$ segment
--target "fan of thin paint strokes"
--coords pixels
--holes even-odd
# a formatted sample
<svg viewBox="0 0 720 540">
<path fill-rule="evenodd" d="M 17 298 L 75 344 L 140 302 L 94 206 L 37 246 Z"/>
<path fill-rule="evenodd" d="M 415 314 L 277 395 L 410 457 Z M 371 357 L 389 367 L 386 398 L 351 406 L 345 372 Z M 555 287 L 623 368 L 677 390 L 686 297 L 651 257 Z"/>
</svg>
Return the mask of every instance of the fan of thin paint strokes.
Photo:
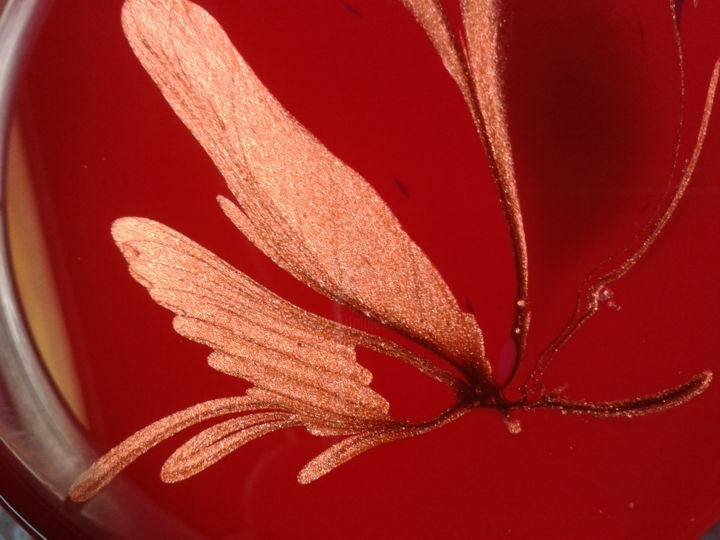
<svg viewBox="0 0 720 540">
<path fill-rule="evenodd" d="M 534 401 L 509 402 L 493 381 L 480 330 L 473 316 L 461 311 L 447 284 L 420 248 L 410 238 L 373 188 L 357 173 L 332 154 L 278 103 L 239 55 L 218 23 L 201 8 L 185 0 L 127 0 L 123 8 L 122 25 L 134 52 L 179 117 L 205 149 L 226 180 L 236 202 L 219 196 L 221 209 L 245 236 L 282 268 L 316 291 L 407 337 L 443 358 L 455 371 L 444 369 L 388 340 L 319 317 L 288 303 L 185 236 L 159 223 L 143 218 L 122 218 L 113 225 L 112 235 L 128 262 L 132 276 L 148 289 L 153 300 L 175 313 L 173 326 L 180 335 L 211 347 L 210 367 L 250 382 L 253 386 L 242 396 L 206 401 L 168 416 L 135 433 L 96 462 L 71 487 L 69 497 L 77 502 L 91 498 L 125 467 L 155 445 L 190 426 L 209 419 L 228 417 L 187 440 L 169 457 L 160 474 L 169 483 L 193 476 L 248 442 L 280 429 L 299 426 L 318 436 L 345 437 L 308 463 L 299 473 L 298 482 L 309 483 L 371 447 L 433 430 L 476 408 L 494 408 L 506 415 L 510 409 L 554 408 L 567 412 L 600 416 L 634 416 L 673 407 L 704 391 L 712 378 L 708 371 L 681 385 L 653 395 L 621 401 L 593 403 L 547 394 Z M 527 256 L 505 119 L 498 62 L 498 8 L 494 0 L 461 0 L 466 46 L 455 37 L 438 0 L 402 0 L 428 36 L 463 95 L 489 159 L 508 224 L 518 273 L 517 345 L 521 352 L 529 324 L 527 308 Z M 369 386 L 373 375 L 356 361 L 355 349 L 360 345 L 406 362 L 456 391 L 456 404 L 430 421 L 416 424 L 389 416 L 389 403 Z M 701 148 L 717 77 L 716 69 L 695 153 L 675 191 L 679 200 Z M 669 218 L 673 206 L 658 221 Z"/>
</svg>

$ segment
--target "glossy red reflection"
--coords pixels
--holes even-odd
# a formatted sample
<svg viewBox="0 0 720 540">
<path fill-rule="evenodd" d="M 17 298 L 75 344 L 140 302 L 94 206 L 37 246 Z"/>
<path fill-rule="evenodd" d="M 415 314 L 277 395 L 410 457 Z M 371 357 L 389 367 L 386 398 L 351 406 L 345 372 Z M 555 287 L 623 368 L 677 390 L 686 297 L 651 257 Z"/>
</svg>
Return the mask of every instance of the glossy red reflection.
<svg viewBox="0 0 720 540">
<path fill-rule="evenodd" d="M 124 474 L 150 498 L 158 511 L 145 524 L 148 531 L 161 531 L 166 524 L 206 537 L 370 537 L 695 538 L 718 519 L 720 393 L 713 385 L 703 396 L 675 410 L 639 419 L 589 419 L 542 412 L 522 415 L 523 433 L 510 436 L 495 414 L 475 413 L 433 434 L 375 450 L 309 487 L 295 483 L 296 471 L 325 445 L 298 430 L 259 440 L 194 479 L 172 486 L 159 483 L 158 470 L 173 444 L 160 446 Z M 151 421 L 199 401 L 242 393 L 244 384 L 208 369 L 205 349 L 173 334 L 168 313 L 154 305 L 132 280 L 108 233 L 111 221 L 125 215 L 150 216 L 187 234 L 291 301 L 330 318 L 363 324 L 279 270 L 236 232 L 216 206 L 214 195 L 227 189 L 207 157 L 174 116 L 130 52 L 119 26 L 119 2 L 77 2 L 55 6 L 29 62 L 18 112 L 87 414 L 88 435 L 100 453 Z M 461 303 L 473 310 L 487 338 L 490 359 L 499 365 L 513 319 L 513 268 L 505 225 L 485 161 L 460 97 L 425 38 L 399 2 L 264 2 L 201 2 L 226 28 L 239 50 L 278 98 L 317 136 L 370 181 L 443 274 Z M 653 1 L 595 1 L 571 5 L 559 1 L 514 6 L 507 22 L 507 93 L 521 201 L 527 222 L 533 317 L 529 358 L 534 358 L 569 316 L 581 278 L 633 235 L 667 190 L 681 108 L 671 11 Z M 618 309 L 604 309 L 570 343 L 548 370 L 547 386 L 569 385 L 568 394 L 591 399 L 626 398 L 678 384 L 701 370 L 717 368 L 720 291 L 713 271 L 719 258 L 711 243 L 717 237 L 719 120 L 715 116 L 697 173 L 678 211 L 656 245 L 632 272 L 612 287 Z M 686 61 L 683 157 L 694 139 L 710 71 L 719 52 L 720 8 L 702 1 L 700 7 L 683 6 L 681 25 Z M 375 388 L 390 398 L 395 414 L 421 417 L 443 405 L 444 391 L 402 365 L 367 353 L 359 358 L 376 373 Z M 139 520 L 128 500 L 123 520 Z"/>
</svg>

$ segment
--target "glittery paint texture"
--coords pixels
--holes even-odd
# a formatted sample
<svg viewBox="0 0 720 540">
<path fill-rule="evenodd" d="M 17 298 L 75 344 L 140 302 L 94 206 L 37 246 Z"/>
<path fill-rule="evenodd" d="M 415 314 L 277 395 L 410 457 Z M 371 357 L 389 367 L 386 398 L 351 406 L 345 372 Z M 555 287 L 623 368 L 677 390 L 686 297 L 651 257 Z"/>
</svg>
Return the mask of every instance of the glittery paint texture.
<svg viewBox="0 0 720 540">
<path fill-rule="evenodd" d="M 127 217 L 112 225 L 113 238 L 128 262 L 131 275 L 148 290 L 155 302 L 175 313 L 173 325 L 178 334 L 212 348 L 208 361 L 211 368 L 252 383 L 244 396 L 212 400 L 175 413 L 138 431 L 93 464 L 70 489 L 69 499 L 85 502 L 143 453 L 189 426 L 222 416 L 231 416 L 201 431 L 177 449 L 162 467 L 161 479 L 171 483 L 193 476 L 250 441 L 280 429 L 301 426 L 313 435 L 345 437 L 309 462 L 299 473 L 298 482 L 309 483 L 369 449 L 393 441 L 424 434 L 477 409 L 497 409 L 512 434 L 521 430 L 510 412 L 543 408 L 600 417 L 631 417 L 669 409 L 704 392 L 713 375 L 706 371 L 675 387 L 649 395 L 620 401 L 590 402 L 541 389 L 542 371 L 549 358 L 539 358 L 529 380 L 539 384 L 537 392 L 525 391 L 513 402 L 493 380 L 475 317 L 462 311 L 441 275 L 373 188 L 302 126 L 274 98 L 239 55 L 218 23 L 199 7 L 185 0 L 127 0 L 123 9 L 122 24 L 131 47 L 168 102 L 223 174 L 236 201 L 219 197 L 219 205 L 236 227 L 281 268 L 312 289 L 407 337 L 442 359 L 442 366 L 389 340 L 317 316 L 289 303 L 178 232 L 150 219 Z M 516 319 L 511 332 L 518 352 L 508 385 L 522 358 L 529 325 L 527 254 L 501 86 L 500 3 L 496 0 L 460 0 L 463 37 L 455 35 L 439 0 L 401 0 L 429 37 L 466 102 L 496 181 L 516 259 L 517 280 Z M 455 391 L 456 404 L 429 421 L 414 423 L 389 416 L 389 402 L 370 387 L 373 375 L 356 361 L 356 347 L 365 347 L 406 362 Z M 548 349 L 557 350 L 597 308 L 606 285 L 627 273 L 651 246 L 679 204 L 701 151 L 719 75 L 717 65 L 710 83 L 703 120 L 692 157 L 680 173 L 673 192 L 640 239 L 609 272 L 587 283 L 587 301 Z"/>
<path fill-rule="evenodd" d="M 401 0 L 424 30 L 462 94 L 471 115 L 487 156 L 489 166 L 494 177 L 508 226 L 514 255 L 517 275 L 516 310 L 516 320 L 510 336 L 515 341 L 518 359 L 512 369 L 511 378 L 524 351 L 530 324 L 528 256 L 521 209 L 517 189 L 511 147 L 508 134 L 501 77 L 501 51 L 499 33 L 501 22 L 501 9 L 499 0 L 460 0 L 465 41 L 460 41 L 451 28 L 441 0 Z"/>
</svg>

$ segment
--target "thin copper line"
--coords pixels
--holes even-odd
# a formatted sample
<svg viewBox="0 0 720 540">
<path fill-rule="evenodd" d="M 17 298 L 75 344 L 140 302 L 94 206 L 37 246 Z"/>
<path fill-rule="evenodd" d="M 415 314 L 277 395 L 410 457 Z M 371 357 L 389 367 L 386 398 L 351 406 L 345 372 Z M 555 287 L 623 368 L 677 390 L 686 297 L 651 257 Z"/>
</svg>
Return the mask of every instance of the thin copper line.
<svg viewBox="0 0 720 540">
<path fill-rule="evenodd" d="M 593 282 L 586 290 L 587 301 L 584 308 L 580 307 L 569 323 L 561 332 L 546 348 L 537 360 L 532 370 L 521 388 L 523 394 L 540 391 L 542 377 L 548 363 L 554 355 L 598 309 L 600 304 L 600 296 L 605 286 L 622 277 L 637 263 L 653 244 L 669 220 L 682 199 L 693 174 L 702 150 L 712 111 L 720 69 L 720 62 L 716 62 L 708 87 L 701 123 L 693 152 L 685 167 L 673 194 L 659 218 L 650 225 L 647 235 L 641 242 L 619 266 Z M 579 301 L 578 306 L 583 305 Z"/>
<path fill-rule="evenodd" d="M 515 424 L 507 421 L 509 410 L 549 408 L 569 413 L 608 417 L 646 414 L 673 407 L 705 391 L 712 377 L 711 372 L 700 373 L 684 384 L 650 395 L 622 401 L 595 402 L 567 399 L 551 393 L 531 402 L 526 396 L 517 402 L 506 401 L 492 381 L 487 359 L 463 365 L 464 358 L 449 358 L 439 347 L 458 352 L 453 343 L 434 342 L 420 331 L 410 338 L 455 366 L 480 392 L 472 392 L 463 379 L 393 342 L 322 318 L 286 302 L 199 245 L 163 225 L 142 219 L 126 218 L 112 227 L 115 239 L 129 263 L 131 273 L 161 305 L 177 313 L 175 328 L 180 334 L 213 347 L 209 363 L 225 372 L 245 373 L 254 384 L 245 398 L 206 402 L 166 417 L 137 432 L 100 459 L 75 485 L 70 497 L 82 501 L 97 491 L 131 461 L 162 440 L 203 419 L 233 412 L 270 409 L 284 412 L 242 416 L 208 428 L 177 450 L 163 469 L 164 478 L 174 480 L 202 470 L 246 442 L 282 427 L 301 425 L 316 435 L 345 434 L 346 438 L 322 452 L 301 470 L 298 480 L 305 484 L 375 446 L 428 432 L 454 420 L 473 409 L 495 409 L 502 413 L 510 430 L 516 433 Z M 434 3 L 451 43 L 462 78 L 458 84 L 467 101 L 497 185 L 510 232 L 517 268 L 516 341 L 518 352 L 509 383 L 523 356 L 529 321 L 527 298 L 527 255 L 521 213 L 513 174 L 503 176 L 483 112 L 483 103 L 473 74 L 468 50 L 463 50 L 438 0 L 428 0 Z M 359 345 L 401 359 L 456 391 L 457 403 L 430 420 L 415 423 L 397 420 L 386 414 L 388 403 L 370 388 L 353 350 Z M 338 285 L 344 277 L 329 274 L 299 233 L 281 211 L 273 212 L 257 184 L 235 195 L 242 207 L 253 197 L 255 206 L 267 206 L 253 218 L 242 209 L 238 228 L 252 235 L 251 240 L 279 263 L 290 264 L 300 250 L 306 257 L 296 263 L 297 277 L 314 283 L 325 294 L 353 307 L 353 298 Z M 714 68 L 696 146 L 668 205 L 646 236 L 622 264 L 589 287 L 589 307 L 558 347 L 597 309 L 604 285 L 623 276 L 644 254 L 663 229 L 681 199 L 700 156 L 720 71 L 720 62 Z M 325 340 L 323 350 L 336 365 L 337 377 L 285 345 L 305 334 Z M 269 345 L 250 337 L 243 339 L 234 330 L 246 326 L 277 334 Z M 167 61 L 181 68 L 169 74 L 192 95 L 195 90 L 178 57 Z M 420 296 L 421 276 L 417 273 L 422 261 L 409 267 L 417 298 L 414 308 L 421 311 L 429 302 Z M 430 275 L 443 302 L 452 295 L 429 261 Z M 228 129 L 219 109 L 206 94 L 201 96 L 223 132 Z M 372 319 L 399 332 L 412 331 L 412 324 L 385 324 L 380 309 Z M 413 258 L 424 255 L 409 238 L 400 255 Z M 207 13 L 185 0 L 179 0 L 177 7 L 203 15 Z M 212 140 L 214 128 L 199 121 L 202 137 Z M 256 347 L 260 354 L 254 359 L 244 358 L 245 351 Z M 135 4 L 159 9 L 153 0 L 136 0 Z M 463 19 L 467 34 L 468 2 L 463 2 Z M 178 11 L 174 11 L 175 25 L 185 23 Z M 184 107 L 189 107 L 181 94 L 173 98 Z M 207 273 L 207 281 L 194 282 Z M 677 147 L 673 172 L 680 153 Z M 490 103 L 489 113 L 498 113 Z M 356 307 L 362 307 L 361 294 Z M 208 287 L 213 294 L 202 294 Z"/>
<path fill-rule="evenodd" d="M 595 313 L 594 311 L 586 316 L 581 316 L 583 301 L 589 294 L 596 276 L 615 261 L 624 256 L 631 250 L 633 245 L 637 245 L 642 242 L 642 231 L 637 231 L 630 243 L 618 252 L 610 256 L 595 268 L 584 278 L 577 295 L 574 310 L 566 323 L 549 344 L 544 348 L 523 385 L 521 391 L 525 392 L 529 381 L 539 364 L 544 362 L 545 366 L 541 368 L 542 372 L 546 369 L 554 355 L 551 351 L 558 341 L 573 325 L 577 329 L 590 317 Z M 685 98 L 685 78 L 684 57 L 675 6 L 675 0 L 668 0 L 668 6 L 673 23 L 673 33 L 679 77 L 678 91 L 680 95 L 679 104 L 678 123 L 676 129 L 673 162 L 668 182 L 669 185 L 675 176 L 679 167 L 681 140 L 684 124 Z M 672 186 L 668 185 L 661 199 L 669 199 Z M 556 346 L 555 353 L 561 347 Z M 566 343 L 570 336 L 561 343 Z M 581 323 L 578 319 L 584 319 Z M 545 361 L 546 355 L 550 355 Z M 659 203 L 658 208 L 663 204 Z"/>
<path fill-rule="evenodd" d="M 654 394 L 625 400 L 602 402 L 594 402 L 582 400 L 574 400 L 557 397 L 546 397 L 534 404 L 525 406 L 524 408 L 555 408 L 560 410 L 564 413 L 581 414 L 602 417 L 616 417 L 620 416 L 629 417 L 650 414 L 671 408 L 686 402 L 706 390 L 712 379 L 712 372 L 706 371 L 693 377 L 688 381 L 680 385 L 663 390 Z"/>
<path fill-rule="evenodd" d="M 505 381 L 509 382 L 519 366 L 524 354 L 530 325 L 529 302 L 529 277 L 527 247 L 522 214 L 515 181 L 504 177 L 500 173 L 493 144 L 489 137 L 478 95 L 478 90 L 471 72 L 469 54 L 467 47 L 463 47 L 450 27 L 447 17 L 443 10 L 443 20 L 452 39 L 452 43 L 461 61 L 464 77 L 469 90 L 471 111 L 477 131 L 487 155 L 488 162 L 497 190 L 510 235 L 516 274 L 516 286 L 515 321 L 511 335 L 515 343 L 517 352 L 510 375 Z M 461 4 L 466 8 L 466 1 Z M 467 33 L 467 27 L 463 30 Z"/>
<path fill-rule="evenodd" d="M 506 178 L 501 174 L 493 142 L 489 135 L 471 66 L 468 50 L 463 45 L 450 24 L 448 16 L 440 0 L 430 0 L 430 4 L 404 0 L 404 4 L 414 14 L 417 21 L 423 28 L 443 60 L 446 60 L 442 51 L 435 42 L 437 37 L 420 13 L 428 14 L 428 8 L 432 7 L 438 16 L 455 57 L 452 69 L 448 67 L 465 100 L 486 155 L 503 211 L 505 221 L 509 231 L 517 281 L 516 286 L 515 320 L 511 333 L 511 337 L 515 343 L 517 352 L 510 376 L 505 380 L 509 382 L 517 369 L 524 354 L 530 324 L 529 305 L 529 278 L 527 249 L 522 214 L 514 178 Z M 462 2 L 464 30 L 467 34 L 467 25 L 472 23 L 467 15 L 468 7 L 467 2 Z M 489 382 L 485 386 L 494 386 L 489 369 L 481 375 Z"/>
</svg>

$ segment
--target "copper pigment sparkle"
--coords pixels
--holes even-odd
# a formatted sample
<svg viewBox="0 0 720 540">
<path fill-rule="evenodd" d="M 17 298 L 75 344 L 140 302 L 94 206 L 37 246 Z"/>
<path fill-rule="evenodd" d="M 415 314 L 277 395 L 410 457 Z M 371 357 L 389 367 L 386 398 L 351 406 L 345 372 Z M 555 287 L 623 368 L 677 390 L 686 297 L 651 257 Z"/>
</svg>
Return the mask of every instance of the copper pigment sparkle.
<svg viewBox="0 0 720 540">
<path fill-rule="evenodd" d="M 495 382 L 484 349 L 483 334 L 472 314 L 463 312 L 440 273 L 372 187 L 295 120 L 267 90 L 232 45 L 224 31 L 206 11 L 186 0 L 125 0 L 122 25 L 133 50 L 166 99 L 219 169 L 235 199 L 218 198 L 222 210 L 243 234 L 279 266 L 317 292 L 405 336 L 444 360 L 451 371 L 389 340 L 322 318 L 287 302 L 187 237 L 151 219 L 128 217 L 117 220 L 112 228 L 113 238 L 129 264 L 130 273 L 158 303 L 176 314 L 172 325 L 180 335 L 212 348 L 208 363 L 218 371 L 247 380 L 253 385 L 245 395 L 203 402 L 165 417 L 137 432 L 99 459 L 70 488 L 69 499 L 87 501 L 141 454 L 185 428 L 213 418 L 227 417 L 188 440 L 169 457 L 161 471 L 162 480 L 173 483 L 198 473 L 246 443 L 282 428 L 303 427 L 313 435 L 344 437 L 308 463 L 297 476 L 300 483 L 311 482 L 372 447 L 434 430 L 475 409 L 497 409 L 511 432 L 520 432 L 519 422 L 509 417 L 512 411 L 544 408 L 601 417 L 632 417 L 672 408 L 704 392 L 713 377 L 708 370 L 673 388 L 621 401 L 594 402 L 566 397 L 561 389 L 548 393 L 542 386 L 543 371 L 555 352 L 598 310 L 609 284 L 625 275 L 652 245 L 680 203 L 702 149 L 719 73 L 716 63 L 709 86 L 703 118 L 692 155 L 680 172 L 671 194 L 636 242 L 606 269 L 589 277 L 581 291 L 576 314 L 535 362 L 516 399 L 507 398 L 505 388 L 515 381 L 530 327 L 529 272 L 525 235 L 506 120 L 501 78 L 499 31 L 502 15 L 499 0 L 461 0 L 462 36 L 453 31 L 440 0 L 401 0 L 426 33 L 465 100 L 494 177 L 512 245 L 517 276 L 515 321 L 511 333 L 518 352 L 509 379 L 502 383 Z M 453 390 L 456 403 L 436 417 L 420 423 L 391 417 L 388 402 L 369 386 L 373 375 L 356 361 L 355 348 L 364 347 L 404 361 Z"/>
</svg>

